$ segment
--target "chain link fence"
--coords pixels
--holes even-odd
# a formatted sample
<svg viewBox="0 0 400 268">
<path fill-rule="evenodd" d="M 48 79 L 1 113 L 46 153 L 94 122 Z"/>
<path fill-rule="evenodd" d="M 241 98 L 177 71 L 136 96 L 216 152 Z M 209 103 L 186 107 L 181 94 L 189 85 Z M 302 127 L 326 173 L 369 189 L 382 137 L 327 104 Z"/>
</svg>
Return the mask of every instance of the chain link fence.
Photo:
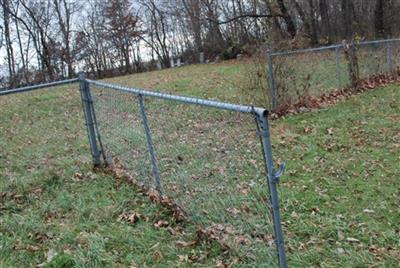
<svg viewBox="0 0 400 268">
<path fill-rule="evenodd" d="M 277 201 L 276 183 L 280 174 L 274 174 L 267 122 L 263 109 L 175 96 L 131 89 L 89 80 L 90 91 L 103 150 L 104 155 L 108 162 L 123 168 L 131 178 L 151 192 L 170 199 L 172 203 L 179 207 L 180 213 L 197 228 L 197 235 L 206 240 L 216 240 L 224 250 L 229 249 L 229 256 L 245 267 L 252 267 L 262 264 L 269 266 L 277 266 L 276 249 L 277 244 L 280 266 L 285 267 L 286 263 L 280 219 Z M 267 168 L 265 160 L 271 165 Z"/>
<path fill-rule="evenodd" d="M 42 89 L 80 82 L 80 90 L 85 120 L 94 166 L 105 164 L 123 171 L 134 181 L 146 191 L 150 198 L 158 200 L 161 205 L 166 202 L 172 211 L 170 223 L 181 224 L 185 231 L 193 235 L 193 241 L 213 247 L 217 254 L 224 254 L 227 260 L 242 267 L 271 266 L 287 267 L 282 227 L 280 216 L 277 183 L 283 171 L 284 165 L 277 173 L 274 167 L 268 122 L 268 113 L 265 109 L 153 92 L 130 88 L 88 80 L 82 74 L 79 79 L 74 79 L 27 87 L 1 92 L 0 96 Z"/>
<path fill-rule="evenodd" d="M 267 54 L 267 66 L 268 92 L 271 108 L 276 109 L 284 105 L 298 102 L 302 97 L 307 95 L 316 96 L 331 92 L 335 89 L 346 87 L 351 85 L 351 80 L 349 74 L 349 60 L 345 54 L 347 48 L 346 44 L 318 48 L 279 52 L 273 52 L 269 51 Z M 390 40 L 384 40 L 354 43 L 355 49 L 355 58 L 357 65 L 358 79 L 363 80 L 368 79 L 375 75 L 392 73 L 400 67 L 400 39 L 392 39 Z"/>
</svg>

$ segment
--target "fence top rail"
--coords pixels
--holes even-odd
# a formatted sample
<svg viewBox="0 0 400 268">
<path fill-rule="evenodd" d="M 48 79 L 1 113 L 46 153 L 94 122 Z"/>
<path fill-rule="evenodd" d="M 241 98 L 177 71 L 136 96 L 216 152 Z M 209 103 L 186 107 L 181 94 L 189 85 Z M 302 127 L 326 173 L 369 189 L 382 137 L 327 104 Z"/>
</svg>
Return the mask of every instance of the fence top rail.
<svg viewBox="0 0 400 268">
<path fill-rule="evenodd" d="M 255 113 L 260 116 L 266 116 L 268 110 L 258 107 L 241 105 L 235 104 L 204 99 L 175 95 L 157 92 L 140 89 L 125 87 L 113 84 L 105 83 L 93 80 L 85 79 L 88 83 L 101 87 L 129 93 L 161 99 L 170 100 L 184 103 L 197 105 L 211 107 L 215 108 L 220 109 L 245 113 Z"/>
<path fill-rule="evenodd" d="M 70 79 L 52 82 L 35 85 L 18 88 L 5 90 L 4 91 L 0 91 L 0 96 L 13 94 L 27 92 L 31 91 L 45 88 L 49 87 L 53 87 L 68 84 L 77 82 L 80 80 L 77 78 L 72 78 L 74 79 Z"/>
<path fill-rule="evenodd" d="M 301 54 L 305 53 L 322 51 L 327 50 L 332 50 L 338 48 L 340 48 L 344 45 L 339 44 L 341 45 L 334 45 L 321 47 L 315 48 L 302 49 L 289 51 L 273 52 L 269 54 L 272 56 L 283 56 L 295 54 Z"/>
<path fill-rule="evenodd" d="M 302 49 L 289 51 L 271 52 L 268 53 L 272 56 L 284 56 L 296 54 L 301 54 L 306 53 L 323 51 L 328 50 L 339 49 L 343 48 L 343 44 L 335 44 L 337 45 L 333 45 L 315 48 Z M 369 41 L 359 42 L 358 44 L 359 46 L 375 44 L 380 44 L 393 42 L 400 41 L 400 39 L 387 39 L 385 40 L 379 40 Z"/>
<path fill-rule="evenodd" d="M 378 40 L 368 41 L 360 42 L 359 45 L 364 45 L 379 44 L 384 43 L 399 42 L 400 40 L 400 39 L 386 39 L 384 40 Z"/>
</svg>

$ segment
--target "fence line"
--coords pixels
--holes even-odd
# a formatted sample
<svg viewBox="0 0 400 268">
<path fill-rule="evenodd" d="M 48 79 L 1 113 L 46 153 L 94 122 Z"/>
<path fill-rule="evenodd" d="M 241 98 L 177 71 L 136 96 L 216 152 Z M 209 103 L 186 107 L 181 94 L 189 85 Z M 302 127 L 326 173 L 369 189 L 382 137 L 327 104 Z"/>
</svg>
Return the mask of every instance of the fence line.
<svg viewBox="0 0 400 268">
<path fill-rule="evenodd" d="M 291 96 L 303 94 L 302 90 L 314 90 L 313 95 L 317 95 L 331 89 L 338 88 L 349 85 L 349 77 L 347 77 L 347 65 L 343 63 L 347 61 L 343 54 L 346 44 L 338 44 L 323 47 L 275 52 L 268 50 L 266 54 L 267 59 L 268 75 L 267 74 L 271 110 L 276 110 L 281 105 L 295 101 L 299 96 Z M 357 48 L 357 55 L 360 67 L 360 79 L 365 79 L 374 74 L 387 73 L 393 72 L 397 66 L 400 66 L 400 61 L 395 59 L 400 58 L 400 39 L 388 39 L 353 43 Z M 329 77 L 329 73 L 335 73 L 335 82 Z M 307 55 L 307 59 L 300 58 L 304 55 Z M 324 73 L 324 69 L 327 70 L 328 74 Z M 328 75 L 325 79 L 321 76 Z M 324 83 L 326 85 L 318 85 Z M 331 60 L 331 66 L 329 66 Z"/>
<path fill-rule="evenodd" d="M 263 108 L 167 94 L 120 86 L 86 79 L 82 73 L 78 78 L 31 86 L 0 92 L 0 96 L 25 92 L 79 82 L 83 109 L 90 147 L 94 165 L 97 166 L 109 159 L 115 161 L 126 160 L 125 165 L 132 172 L 148 167 L 152 172 L 141 179 L 154 178 L 148 184 L 163 196 L 173 197 L 193 216 L 194 222 L 207 227 L 214 234 L 229 242 L 233 250 L 244 256 L 244 262 L 249 265 L 272 264 L 277 262 L 280 267 L 287 267 L 287 263 L 280 211 L 277 185 L 284 169 L 284 164 L 277 171 L 274 166 L 268 120 L 268 110 Z M 178 158 L 186 158 L 187 163 L 178 163 L 189 168 L 171 167 L 171 158 L 175 151 L 179 153 Z M 145 158 L 144 154 L 134 152 L 145 146 L 150 158 L 150 164 L 142 165 L 140 158 Z M 269 254 L 270 240 L 275 242 L 277 261 L 273 260 Z M 164 120 L 167 114 L 173 114 L 174 120 Z M 248 137 L 259 139 L 259 146 Z M 197 135 L 201 137 L 193 140 L 189 139 Z M 137 127 L 142 124 L 142 131 Z M 221 135 L 222 142 L 217 140 Z M 131 164 L 138 159 L 139 163 Z"/>
<path fill-rule="evenodd" d="M 165 189 L 169 188 L 169 185 L 174 183 L 165 178 L 160 178 L 160 172 L 158 168 L 159 159 L 156 158 L 155 148 L 148 121 L 151 120 L 157 121 L 157 117 L 163 114 L 157 111 L 152 118 L 148 118 L 147 114 L 145 110 L 144 97 L 156 98 L 162 100 L 170 101 L 197 106 L 202 106 L 252 115 L 256 117 L 257 125 L 259 129 L 257 133 L 260 137 L 262 145 L 262 151 L 266 176 L 266 180 L 269 190 L 269 200 L 274 230 L 279 263 L 280 267 L 287 267 L 286 257 L 282 227 L 280 215 L 277 185 L 279 178 L 282 174 L 284 167 L 283 165 L 278 172 L 275 172 L 274 164 L 272 156 L 272 148 L 270 138 L 268 122 L 268 111 L 263 108 L 233 104 L 196 98 L 186 97 L 148 91 L 139 89 L 124 87 L 117 85 L 90 80 L 85 80 L 90 85 L 94 86 L 95 96 L 93 101 L 95 104 L 96 110 L 103 115 L 103 120 L 100 120 L 100 131 L 108 132 L 112 132 L 112 129 L 120 127 L 124 123 L 118 124 L 113 123 L 118 120 L 108 119 L 110 115 L 110 111 L 114 109 L 114 113 L 119 113 L 124 117 L 124 112 L 120 111 L 116 111 L 112 104 L 107 104 L 109 97 L 106 96 L 102 89 L 110 89 L 116 92 L 132 94 L 138 98 L 140 111 L 136 112 L 129 107 L 130 100 L 126 109 L 134 113 L 139 113 L 142 119 L 142 123 L 144 127 L 145 137 L 147 141 L 147 150 L 150 156 L 151 167 L 154 183 L 149 186 L 157 189 L 160 194 L 173 195 L 178 199 L 182 198 L 181 194 L 173 193 L 165 193 Z M 186 180 L 184 183 L 195 188 L 193 182 Z M 163 107 L 162 111 L 168 110 L 170 107 Z M 111 95 L 112 100 L 119 97 Z M 158 124 L 156 124 L 153 130 L 157 130 Z M 111 140 L 114 134 L 108 134 Z M 151 108 L 156 110 L 158 108 L 153 105 Z M 130 165 L 129 160 L 125 160 L 128 166 Z M 217 200 L 221 202 L 226 202 L 226 200 Z M 117 154 L 112 156 L 118 156 L 117 152 L 111 152 Z M 182 117 L 182 121 L 187 120 Z M 148 181 L 143 183 L 148 185 Z M 133 133 L 130 137 L 134 138 Z M 168 155 L 171 152 L 167 151 Z"/>
<path fill-rule="evenodd" d="M 267 109 L 252 106 L 248 106 L 216 101 L 198 98 L 175 95 L 151 91 L 140 89 L 126 87 L 108 83 L 105 83 L 93 80 L 85 79 L 90 84 L 98 86 L 119 91 L 145 96 L 168 100 L 176 101 L 184 103 L 197 105 L 204 106 L 238 112 L 251 114 L 255 113 L 260 116 L 265 116 L 268 111 Z"/>
<path fill-rule="evenodd" d="M 27 92 L 40 89 L 51 87 L 54 87 L 62 85 L 74 83 L 79 81 L 79 79 L 77 78 L 72 78 L 74 79 L 70 79 L 52 82 L 35 85 L 18 88 L 13 89 L 9 89 L 2 91 L 0 91 L 0 96 L 4 95 L 8 95 L 18 93 Z"/>
</svg>

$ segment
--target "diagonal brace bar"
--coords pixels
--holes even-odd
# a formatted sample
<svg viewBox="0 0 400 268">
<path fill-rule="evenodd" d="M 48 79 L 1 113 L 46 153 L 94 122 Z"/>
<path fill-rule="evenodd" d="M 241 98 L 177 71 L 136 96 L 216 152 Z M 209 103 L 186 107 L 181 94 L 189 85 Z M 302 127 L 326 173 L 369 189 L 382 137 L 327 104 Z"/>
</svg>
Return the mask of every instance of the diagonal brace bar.
<svg viewBox="0 0 400 268">
<path fill-rule="evenodd" d="M 162 189 L 161 185 L 160 174 L 157 162 L 156 154 L 155 153 L 154 146 L 150 129 L 148 125 L 148 120 L 145 111 L 143 96 L 140 93 L 138 96 L 140 109 L 140 113 L 142 118 L 143 126 L 145 131 L 148 149 L 150 155 L 152 166 L 152 173 L 154 177 L 155 181 L 156 189 L 162 196 Z"/>
<path fill-rule="evenodd" d="M 88 136 L 91 149 L 91 152 L 93 160 L 93 165 L 96 167 L 100 166 L 101 163 L 100 158 L 101 153 L 98 146 L 97 139 L 95 123 L 95 118 L 94 114 L 93 103 L 89 90 L 89 84 L 85 81 L 85 77 L 84 73 L 80 73 L 79 76 L 80 86 L 80 90 L 83 107 L 84 114 L 85 118 L 85 122 L 87 129 Z"/>
</svg>

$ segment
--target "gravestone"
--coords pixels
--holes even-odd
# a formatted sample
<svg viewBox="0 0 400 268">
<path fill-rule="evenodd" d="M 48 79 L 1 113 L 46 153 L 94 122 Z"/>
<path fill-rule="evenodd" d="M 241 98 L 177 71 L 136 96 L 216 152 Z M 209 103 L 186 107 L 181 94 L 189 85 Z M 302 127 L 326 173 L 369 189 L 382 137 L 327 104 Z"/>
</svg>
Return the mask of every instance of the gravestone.
<svg viewBox="0 0 400 268">
<path fill-rule="evenodd" d="M 205 59 L 204 58 L 204 52 L 200 52 L 199 57 L 199 61 L 200 63 L 204 63 Z"/>
</svg>

